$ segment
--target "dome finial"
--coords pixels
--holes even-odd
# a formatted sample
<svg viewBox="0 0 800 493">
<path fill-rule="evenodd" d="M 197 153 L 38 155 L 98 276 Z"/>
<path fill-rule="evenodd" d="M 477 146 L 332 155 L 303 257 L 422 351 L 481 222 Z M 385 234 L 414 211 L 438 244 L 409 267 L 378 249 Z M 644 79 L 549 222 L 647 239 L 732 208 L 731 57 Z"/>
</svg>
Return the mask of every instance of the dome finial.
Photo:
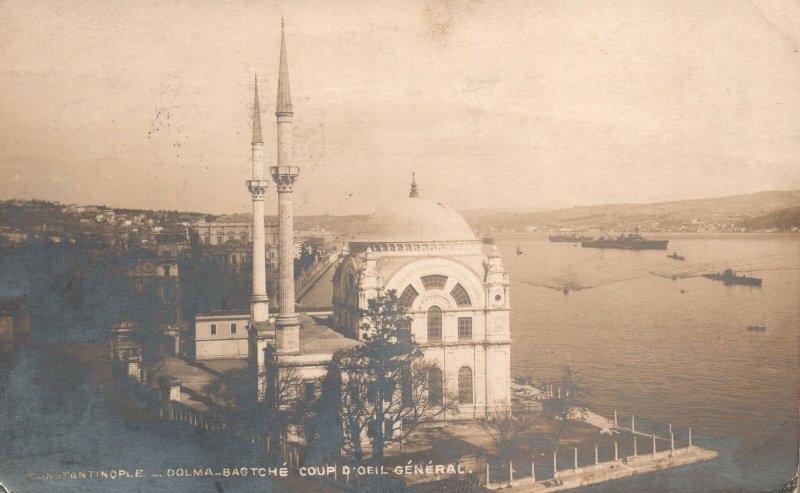
<svg viewBox="0 0 800 493">
<path fill-rule="evenodd" d="M 415 179 L 415 172 L 412 172 L 412 179 L 411 188 L 409 196 L 410 197 L 414 198 L 415 197 L 419 197 L 417 186 Z"/>
</svg>

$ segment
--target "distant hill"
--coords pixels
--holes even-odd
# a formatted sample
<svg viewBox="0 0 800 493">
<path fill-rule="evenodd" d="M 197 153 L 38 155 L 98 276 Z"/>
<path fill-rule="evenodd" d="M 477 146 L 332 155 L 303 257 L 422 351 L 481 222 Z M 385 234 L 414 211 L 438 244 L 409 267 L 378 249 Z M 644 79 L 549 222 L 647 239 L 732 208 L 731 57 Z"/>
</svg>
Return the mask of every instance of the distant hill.
<svg viewBox="0 0 800 493">
<path fill-rule="evenodd" d="M 784 230 L 793 228 L 791 208 L 800 206 L 800 190 L 787 191 L 769 191 L 734 196 L 643 204 L 614 204 L 578 207 L 548 211 L 525 213 L 487 211 L 480 214 L 464 214 L 473 227 L 481 231 L 501 230 L 510 231 L 533 230 L 577 230 L 600 229 L 623 231 L 638 228 L 643 231 L 729 231 L 779 228 Z M 762 220 L 757 219 L 785 208 L 789 211 L 775 216 L 778 226 L 774 226 L 769 217 Z"/>
</svg>

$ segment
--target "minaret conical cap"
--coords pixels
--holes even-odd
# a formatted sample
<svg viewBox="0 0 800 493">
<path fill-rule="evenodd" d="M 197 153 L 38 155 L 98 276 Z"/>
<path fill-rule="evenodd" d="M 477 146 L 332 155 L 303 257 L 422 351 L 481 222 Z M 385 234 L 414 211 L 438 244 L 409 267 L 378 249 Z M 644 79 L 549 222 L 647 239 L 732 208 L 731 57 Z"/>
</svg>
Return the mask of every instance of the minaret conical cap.
<svg viewBox="0 0 800 493">
<path fill-rule="evenodd" d="M 258 86 L 257 75 L 255 79 L 254 102 L 253 125 L 253 132 L 252 143 L 263 143 L 262 134 L 260 114 L 260 107 L 258 93 Z"/>
<path fill-rule="evenodd" d="M 284 27 L 284 23 L 282 18 L 281 35 L 281 46 L 279 68 L 279 74 L 277 100 L 276 114 L 292 114 L 293 112 L 291 100 L 290 87 L 288 69 L 288 62 L 286 50 Z"/>
<path fill-rule="evenodd" d="M 419 197 L 418 189 L 417 186 L 415 178 L 415 173 L 412 173 L 412 180 L 411 187 L 409 195 L 409 197 L 414 198 Z"/>
</svg>

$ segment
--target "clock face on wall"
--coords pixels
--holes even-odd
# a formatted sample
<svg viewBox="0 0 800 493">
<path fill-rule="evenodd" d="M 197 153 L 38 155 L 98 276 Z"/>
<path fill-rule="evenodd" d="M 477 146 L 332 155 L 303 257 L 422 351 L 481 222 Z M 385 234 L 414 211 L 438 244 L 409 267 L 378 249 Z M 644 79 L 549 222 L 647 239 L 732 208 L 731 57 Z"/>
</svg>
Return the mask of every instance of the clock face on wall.
<svg viewBox="0 0 800 493">
<path fill-rule="evenodd" d="M 504 306 L 504 300 L 502 288 L 493 288 L 490 294 L 491 302 L 493 307 L 499 307 Z"/>
</svg>

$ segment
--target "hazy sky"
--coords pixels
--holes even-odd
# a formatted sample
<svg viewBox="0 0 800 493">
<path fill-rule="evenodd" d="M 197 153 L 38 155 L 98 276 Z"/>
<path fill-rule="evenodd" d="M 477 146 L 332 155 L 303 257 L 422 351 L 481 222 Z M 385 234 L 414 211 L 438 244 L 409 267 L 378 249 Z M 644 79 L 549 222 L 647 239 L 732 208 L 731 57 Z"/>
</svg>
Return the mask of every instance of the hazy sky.
<svg viewBox="0 0 800 493">
<path fill-rule="evenodd" d="M 249 177 L 253 75 L 259 73 L 267 165 L 275 162 L 275 98 L 281 14 L 285 16 L 290 75 L 295 114 L 295 163 L 301 167 L 296 203 L 298 213 L 365 213 L 389 199 L 406 195 L 412 171 L 416 171 L 421 194 L 461 209 L 484 207 L 557 207 L 610 202 L 640 202 L 736 194 L 762 190 L 800 188 L 800 4 L 791 0 L 717 1 L 515 1 L 440 0 L 418 1 L 302 1 L 0 0 L 0 198 L 33 198 L 128 207 L 182 209 L 217 213 L 249 211 L 250 201 L 244 182 Z M 271 186 L 268 208 L 273 211 L 276 200 Z"/>
</svg>

